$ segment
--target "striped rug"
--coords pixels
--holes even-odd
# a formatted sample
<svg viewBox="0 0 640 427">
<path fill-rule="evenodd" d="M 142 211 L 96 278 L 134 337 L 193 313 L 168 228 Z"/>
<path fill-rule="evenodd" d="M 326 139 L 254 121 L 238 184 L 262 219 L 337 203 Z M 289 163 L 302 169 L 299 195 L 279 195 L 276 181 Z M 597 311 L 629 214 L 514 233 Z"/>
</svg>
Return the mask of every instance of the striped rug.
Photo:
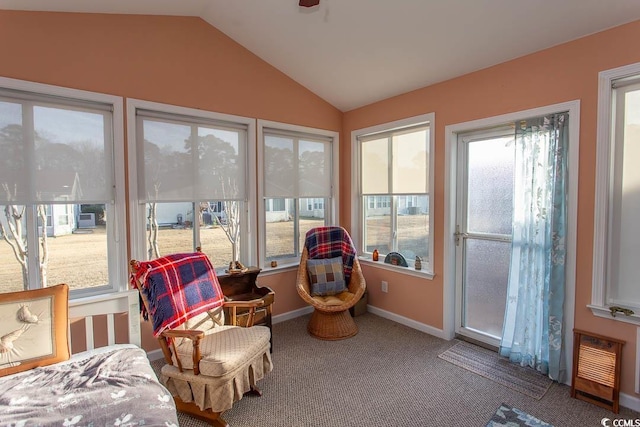
<svg viewBox="0 0 640 427">
<path fill-rule="evenodd" d="M 500 357 L 496 352 L 465 342 L 459 342 L 437 357 L 482 376 L 504 386 L 539 400 L 543 397 L 554 381 L 531 368 L 522 367 L 509 361 L 505 358 Z"/>
</svg>

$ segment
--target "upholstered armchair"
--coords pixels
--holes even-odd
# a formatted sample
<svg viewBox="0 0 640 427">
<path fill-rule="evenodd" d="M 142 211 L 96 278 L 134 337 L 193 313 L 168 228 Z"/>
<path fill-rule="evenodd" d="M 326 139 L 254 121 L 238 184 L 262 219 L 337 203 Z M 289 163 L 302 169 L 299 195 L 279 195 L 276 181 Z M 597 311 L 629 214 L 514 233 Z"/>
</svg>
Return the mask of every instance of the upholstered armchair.
<svg viewBox="0 0 640 427">
<path fill-rule="evenodd" d="M 358 302 L 364 293 L 366 285 L 352 240 L 346 230 L 341 227 L 332 226 L 314 228 L 306 234 L 305 244 L 301 258 L 297 276 L 297 291 L 303 300 L 315 308 L 308 324 L 308 330 L 310 334 L 318 338 L 328 340 L 338 340 L 348 338 L 356 334 L 359 330 L 348 310 Z"/>
<path fill-rule="evenodd" d="M 225 301 L 224 297 L 213 267 L 205 254 L 198 252 L 185 254 L 175 254 L 149 261 L 130 261 L 131 283 L 139 290 L 146 316 L 153 322 L 154 335 L 158 338 L 166 363 L 161 370 L 161 380 L 173 395 L 177 409 L 205 419 L 217 426 L 227 426 L 221 415 L 246 393 L 260 394 L 255 383 L 272 370 L 270 351 L 270 329 L 264 326 L 253 326 L 253 315 L 265 302 L 261 299 L 250 301 Z M 249 317 L 245 327 L 225 325 L 224 307 L 248 308 Z"/>
</svg>

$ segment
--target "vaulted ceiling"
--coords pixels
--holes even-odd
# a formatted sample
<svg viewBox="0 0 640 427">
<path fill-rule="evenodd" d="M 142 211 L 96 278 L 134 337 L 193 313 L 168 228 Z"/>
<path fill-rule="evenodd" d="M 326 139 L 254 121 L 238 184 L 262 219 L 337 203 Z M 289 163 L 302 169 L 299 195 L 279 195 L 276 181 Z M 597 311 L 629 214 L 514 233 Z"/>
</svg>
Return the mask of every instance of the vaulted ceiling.
<svg viewBox="0 0 640 427">
<path fill-rule="evenodd" d="M 71 12 L 197 16 L 214 26 L 258 56 L 342 111 L 346 111 L 386 98 L 439 82 L 635 20 L 640 19 L 640 0 L 322 0 L 317 7 L 306 8 L 298 6 L 297 0 L 0 0 L 0 9 Z"/>
</svg>

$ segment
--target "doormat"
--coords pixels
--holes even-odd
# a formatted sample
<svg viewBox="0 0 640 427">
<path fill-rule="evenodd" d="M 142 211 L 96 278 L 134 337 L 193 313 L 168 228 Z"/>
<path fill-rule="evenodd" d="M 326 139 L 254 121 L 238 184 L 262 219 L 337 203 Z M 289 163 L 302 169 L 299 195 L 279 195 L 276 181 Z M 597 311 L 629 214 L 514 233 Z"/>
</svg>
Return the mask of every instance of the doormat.
<svg viewBox="0 0 640 427">
<path fill-rule="evenodd" d="M 553 427 L 552 425 L 540 420 L 537 418 L 521 410 L 509 406 L 504 403 L 496 410 L 496 412 L 485 427 L 493 427 L 506 426 L 513 427 L 517 426 L 534 427 Z"/>
<path fill-rule="evenodd" d="M 522 367 L 517 364 L 511 363 L 508 359 L 500 357 L 498 353 L 466 342 L 459 342 L 437 357 L 482 376 L 504 386 L 536 399 L 541 399 L 553 383 L 551 379 L 530 368 Z"/>
</svg>

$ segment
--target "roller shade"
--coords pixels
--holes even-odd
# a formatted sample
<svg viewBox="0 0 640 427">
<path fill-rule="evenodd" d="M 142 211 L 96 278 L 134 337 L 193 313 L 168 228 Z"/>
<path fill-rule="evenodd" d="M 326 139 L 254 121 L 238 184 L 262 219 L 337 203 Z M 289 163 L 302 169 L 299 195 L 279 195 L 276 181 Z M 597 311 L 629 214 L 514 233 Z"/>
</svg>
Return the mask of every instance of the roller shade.
<svg viewBox="0 0 640 427">
<path fill-rule="evenodd" d="M 0 89 L 0 182 L 0 203 L 37 204 L 102 203 L 113 200 L 113 114 L 111 105 L 4 89 Z"/>
<path fill-rule="evenodd" d="M 357 139 L 361 145 L 361 186 L 363 195 L 375 195 L 392 194 L 396 195 L 409 194 L 423 194 L 428 193 L 429 185 L 429 134 L 430 130 L 428 124 L 379 134 L 362 136 Z"/>
<path fill-rule="evenodd" d="M 239 124 L 215 121 L 143 110 L 137 110 L 138 170 L 139 199 L 145 202 L 176 202 L 200 200 L 246 200 L 246 188 L 247 127 Z"/>
<path fill-rule="evenodd" d="M 264 129 L 264 145 L 265 167 L 264 172 L 265 198 L 323 198 L 331 196 L 331 139 L 322 137 L 302 134 Z"/>
</svg>

